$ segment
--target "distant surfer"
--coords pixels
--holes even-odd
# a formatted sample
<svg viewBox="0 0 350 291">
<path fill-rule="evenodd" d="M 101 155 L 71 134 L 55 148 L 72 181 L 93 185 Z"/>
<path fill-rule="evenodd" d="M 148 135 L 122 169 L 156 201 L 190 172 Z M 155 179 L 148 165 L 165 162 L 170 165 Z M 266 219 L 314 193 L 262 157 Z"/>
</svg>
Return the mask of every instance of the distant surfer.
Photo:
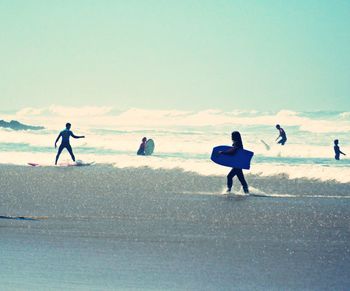
<svg viewBox="0 0 350 291">
<path fill-rule="evenodd" d="M 145 137 L 142 138 L 142 143 L 141 143 L 139 148 L 137 152 L 137 155 L 145 155 L 145 151 L 147 140 L 147 138 Z"/>
<path fill-rule="evenodd" d="M 278 144 L 281 144 L 282 146 L 286 143 L 287 139 L 286 133 L 285 132 L 283 128 L 280 128 L 282 127 L 278 124 L 277 123 L 276 127 L 279 132 L 279 136 L 277 137 L 276 141 L 280 138 L 281 138 L 278 142 Z"/>
<path fill-rule="evenodd" d="M 71 126 L 70 122 L 66 124 L 66 129 L 60 132 L 55 142 L 55 148 L 57 148 L 57 143 L 61 137 L 61 146 L 60 144 L 56 157 L 55 164 L 56 166 L 60 155 L 64 148 L 66 148 L 69 153 L 70 154 L 73 161 L 75 162 L 75 156 L 74 156 L 72 148 L 69 141 L 70 136 L 77 139 L 81 138 L 85 138 L 85 136 L 78 136 L 74 135 L 72 131 L 70 130 Z"/>
<path fill-rule="evenodd" d="M 345 155 L 347 155 L 341 151 L 338 144 L 339 142 L 339 141 L 337 138 L 335 141 L 334 139 L 334 144 L 335 158 L 336 160 L 340 160 L 340 154 Z"/>
<path fill-rule="evenodd" d="M 248 185 L 244 177 L 244 175 L 242 169 L 236 168 L 232 168 L 232 169 L 227 176 L 227 193 L 230 193 L 232 188 L 234 175 L 235 176 L 237 176 L 243 188 L 244 193 L 249 194 Z M 220 151 L 219 154 L 231 155 L 235 154 L 237 150 L 242 149 L 243 149 L 243 145 L 240 133 L 238 131 L 234 131 L 231 135 L 232 140 L 233 144 L 231 148 L 225 151 Z"/>
</svg>

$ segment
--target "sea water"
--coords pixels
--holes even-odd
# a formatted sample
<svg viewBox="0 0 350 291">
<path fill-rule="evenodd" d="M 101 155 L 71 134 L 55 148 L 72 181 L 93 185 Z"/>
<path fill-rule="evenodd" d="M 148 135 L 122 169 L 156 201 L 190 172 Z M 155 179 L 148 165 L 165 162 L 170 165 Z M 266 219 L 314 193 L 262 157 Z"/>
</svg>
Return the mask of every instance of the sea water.
<svg viewBox="0 0 350 291">
<path fill-rule="evenodd" d="M 348 134 L 350 130 L 350 112 L 299 112 L 284 110 L 277 112 L 204 110 L 200 111 L 151 110 L 138 109 L 120 110 L 109 107 L 91 107 L 73 108 L 54 105 L 46 108 L 26 108 L 13 112 L 1 113 L 2 118 L 6 120 L 17 120 L 25 124 L 45 126 L 45 130 L 33 131 L 16 131 L 0 128 L 0 162 L 24 165 L 31 162 L 52 166 L 56 153 L 54 142 L 58 134 L 64 127 L 66 122 L 72 122 L 72 131 L 77 135 L 86 135 L 85 139 L 71 140 L 76 158 L 88 162 L 105 163 L 120 167 L 140 167 L 163 168 L 167 169 L 178 168 L 206 175 L 224 175 L 228 169 L 214 164 L 209 159 L 213 146 L 231 144 L 231 132 L 236 130 L 241 133 L 245 148 L 255 152 L 250 173 L 265 176 L 285 174 L 292 178 L 304 178 L 325 180 L 334 180 L 340 182 L 350 182 L 350 160 L 343 156 L 341 161 L 334 160 L 333 140 L 339 138 L 341 151 L 350 152 L 350 138 Z M 143 136 L 155 140 L 155 151 L 152 157 L 140 157 L 135 155 Z M 278 145 L 275 140 L 278 135 L 275 124 L 280 124 L 287 133 L 288 140 L 285 146 Z M 69 154 L 64 150 L 60 161 L 70 161 Z"/>
<path fill-rule="evenodd" d="M 0 219 L 0 290 L 286 290 L 344 290 L 349 286 L 350 252 L 350 213 L 349 184 L 343 183 L 302 180 L 293 181 L 285 177 L 247 176 L 253 194 L 257 189 L 270 194 L 266 197 L 246 196 L 228 196 L 220 194 L 225 177 L 204 176 L 175 169 L 171 170 L 142 168 L 116 168 L 109 165 L 97 165 L 89 167 L 34 167 L 11 165 L 0 165 L 0 215 L 32 217 L 37 220 Z M 281 195 L 275 193 L 291 193 Z"/>
<path fill-rule="evenodd" d="M 45 126 L 43 131 L 14 131 L 10 129 L 0 129 L 0 161 L 4 165 L 0 165 L 0 215 L 34 217 L 38 220 L 0 219 L 0 285 L 2 290 L 259 290 L 313 290 L 347 289 L 349 285 L 350 253 L 349 237 L 350 205 L 350 175 L 348 158 L 334 161 L 333 140 L 339 138 L 341 150 L 349 152 L 350 113 L 342 112 L 274 112 L 238 111 L 226 112 L 211 110 L 197 112 L 181 111 L 163 111 L 132 109 L 123 111 L 105 107 L 71 108 L 52 106 L 47 108 L 26 108 L 16 112 L 2 113 L 1 118 L 7 120 L 14 119 L 26 124 Z M 222 196 L 228 168 L 217 165 L 209 160 L 213 146 L 232 143 L 230 134 L 234 129 L 241 132 L 245 148 L 255 152 L 250 171 L 245 171 L 252 196 Z M 97 164 L 89 167 L 53 167 L 56 151 L 53 142 L 66 123 L 71 121 L 73 133 L 87 137 L 71 141 L 77 159 Z M 143 136 L 155 140 L 155 153 L 151 156 L 137 156 L 136 152 Z M 278 123 L 287 131 L 288 140 L 285 146 L 276 145 L 275 140 L 278 134 L 274 125 Z M 29 167 L 28 162 L 41 163 L 44 167 Z M 61 158 L 63 162 L 71 159 L 64 150 Z M 235 179 L 234 190 L 239 192 L 239 184 Z M 261 140 L 270 146 L 269 151 Z"/>
</svg>

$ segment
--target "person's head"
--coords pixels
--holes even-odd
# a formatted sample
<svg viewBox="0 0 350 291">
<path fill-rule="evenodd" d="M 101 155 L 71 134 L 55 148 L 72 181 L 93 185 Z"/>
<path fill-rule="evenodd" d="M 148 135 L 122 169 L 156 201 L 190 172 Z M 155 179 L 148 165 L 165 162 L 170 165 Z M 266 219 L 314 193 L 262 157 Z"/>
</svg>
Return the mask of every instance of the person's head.
<svg viewBox="0 0 350 291">
<path fill-rule="evenodd" d="M 276 127 L 278 129 L 280 129 L 281 128 L 279 124 L 277 124 Z"/>
<path fill-rule="evenodd" d="M 234 144 L 242 144 L 242 141 L 240 133 L 237 131 L 233 131 L 231 135 L 232 140 Z"/>
<path fill-rule="evenodd" d="M 334 144 L 337 145 L 338 145 L 339 141 L 337 138 L 335 141 L 334 139 Z"/>
<path fill-rule="evenodd" d="M 66 123 L 66 128 L 68 131 L 71 127 L 71 124 L 70 123 Z"/>
<path fill-rule="evenodd" d="M 146 136 L 145 138 L 144 136 L 142 139 L 142 142 L 146 142 L 147 140 Z"/>
</svg>

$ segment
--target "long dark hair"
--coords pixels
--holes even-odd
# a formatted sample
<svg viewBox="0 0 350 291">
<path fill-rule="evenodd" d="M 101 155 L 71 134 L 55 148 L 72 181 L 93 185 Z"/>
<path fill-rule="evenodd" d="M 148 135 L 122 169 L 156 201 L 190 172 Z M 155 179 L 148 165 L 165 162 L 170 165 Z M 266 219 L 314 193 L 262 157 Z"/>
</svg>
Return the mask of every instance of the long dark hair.
<svg viewBox="0 0 350 291">
<path fill-rule="evenodd" d="M 231 135 L 232 139 L 233 142 L 235 147 L 243 148 L 243 145 L 241 136 L 239 132 L 237 131 L 233 131 Z"/>
</svg>

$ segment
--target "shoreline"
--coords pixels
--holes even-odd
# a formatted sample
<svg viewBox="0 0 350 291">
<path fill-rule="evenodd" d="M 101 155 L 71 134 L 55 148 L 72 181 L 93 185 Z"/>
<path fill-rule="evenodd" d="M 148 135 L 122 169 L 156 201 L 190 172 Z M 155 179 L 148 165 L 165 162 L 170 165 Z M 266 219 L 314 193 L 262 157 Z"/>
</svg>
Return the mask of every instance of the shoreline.
<svg viewBox="0 0 350 291">
<path fill-rule="evenodd" d="M 209 177 L 176 170 L 154 170 L 145 168 L 123 169 L 96 165 L 92 167 L 36 168 L 21 166 L 0 166 L 0 195 L 2 199 L 0 206 L 0 215 L 42 218 L 35 220 L 0 219 L 0 258 L 2 262 L 0 282 L 5 290 L 71 289 L 114 290 L 201 290 L 262 289 L 277 290 L 286 289 L 295 290 L 306 289 L 323 290 L 347 288 L 350 284 L 350 239 L 350 199 L 315 199 L 302 197 L 294 198 L 228 197 L 220 194 L 226 177 Z M 320 189 L 342 194 L 349 190 L 349 185 L 328 183 L 293 181 L 247 176 L 250 185 L 268 189 L 281 189 L 287 185 L 293 191 L 309 191 L 316 193 Z"/>
<path fill-rule="evenodd" d="M 346 196 L 350 195 L 350 183 L 345 183 L 334 180 L 330 180 L 324 181 L 320 179 L 296 178 L 291 178 L 286 174 L 280 174 L 268 176 L 264 175 L 252 174 L 248 171 L 244 171 L 250 187 L 253 187 L 253 191 L 259 191 L 255 194 L 272 194 L 311 195 L 328 195 L 332 193 L 337 196 L 342 195 Z M 64 166 L 46 165 L 35 167 L 28 165 L 4 164 L 0 164 L 0 171 L 4 177 L 8 172 L 17 169 L 29 175 L 34 174 L 36 170 L 41 174 L 55 175 L 55 171 L 64 171 L 69 169 L 79 171 L 82 175 L 85 171 L 89 176 L 93 171 L 97 175 L 105 173 L 107 171 L 112 171 L 124 173 L 128 172 L 132 175 L 138 175 L 141 173 L 161 173 L 188 176 L 192 179 L 197 178 L 201 180 L 215 181 L 215 186 L 213 194 L 218 192 L 226 187 L 226 174 L 206 175 L 201 174 L 195 171 L 178 168 L 153 168 L 149 166 L 143 166 L 117 167 L 116 165 L 105 163 L 95 163 L 90 166 Z M 234 186 L 237 192 L 241 185 L 235 176 L 234 181 Z M 211 185 L 208 189 L 214 189 Z M 192 190 L 196 192 L 200 192 L 200 187 L 198 191 Z M 229 168 L 227 168 L 227 173 L 229 172 Z M 201 192 L 209 192 L 204 190 Z"/>
</svg>

